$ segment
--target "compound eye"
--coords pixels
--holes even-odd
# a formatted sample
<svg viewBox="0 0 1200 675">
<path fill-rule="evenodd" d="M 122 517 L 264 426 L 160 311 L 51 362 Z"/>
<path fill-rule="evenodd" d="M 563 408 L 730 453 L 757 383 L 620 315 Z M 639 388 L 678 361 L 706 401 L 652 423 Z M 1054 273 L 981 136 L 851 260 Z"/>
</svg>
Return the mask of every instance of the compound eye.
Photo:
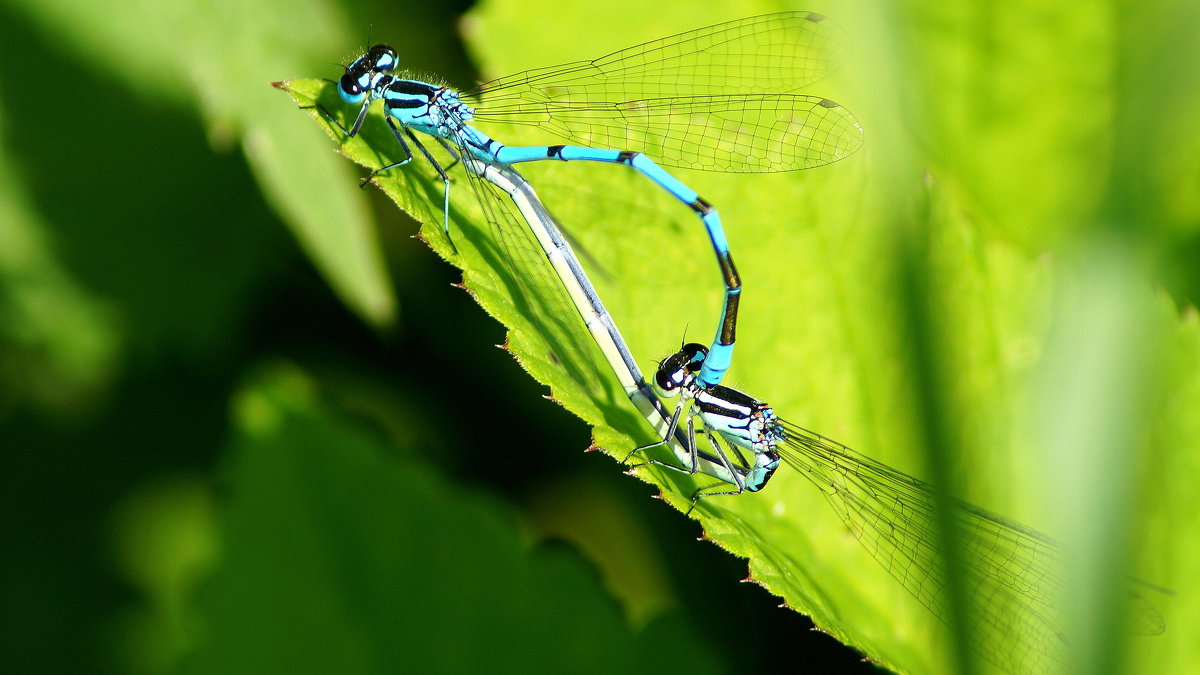
<svg viewBox="0 0 1200 675">
<path fill-rule="evenodd" d="M 668 391 L 675 388 L 676 384 L 673 380 L 672 373 L 661 371 L 656 374 L 656 383 L 659 388 L 665 391 Z"/>
<path fill-rule="evenodd" d="M 340 78 L 338 86 L 339 92 L 344 101 L 351 103 L 357 103 L 364 97 L 364 91 L 356 77 L 349 73 L 347 73 Z"/>
<path fill-rule="evenodd" d="M 679 378 L 680 372 L 676 370 L 659 370 L 656 374 L 655 379 L 657 388 L 664 396 L 671 397 L 675 395 L 680 385 Z"/>
</svg>

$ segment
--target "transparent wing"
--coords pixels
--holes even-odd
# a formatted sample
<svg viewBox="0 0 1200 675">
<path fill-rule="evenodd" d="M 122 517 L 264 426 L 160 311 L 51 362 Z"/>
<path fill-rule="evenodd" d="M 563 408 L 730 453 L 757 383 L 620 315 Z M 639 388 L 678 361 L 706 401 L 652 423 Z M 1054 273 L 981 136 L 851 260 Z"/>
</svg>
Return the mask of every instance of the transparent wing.
<svg viewBox="0 0 1200 675">
<path fill-rule="evenodd" d="M 935 526 L 933 496 L 927 484 L 806 429 L 785 422 L 786 440 L 779 448 L 784 460 L 817 486 L 857 539 L 888 572 L 940 619 L 948 617 Z M 987 627 L 977 647 L 985 658 L 1009 672 L 1045 672 L 1060 666 L 1063 644 L 1058 629 L 1060 611 L 1053 596 L 1061 575 L 1058 546 L 1043 534 L 980 508 L 961 502 L 955 510 L 964 547 L 968 594 L 975 599 L 976 618 Z M 1148 633 L 1163 632 L 1163 620 L 1151 604 L 1132 591 L 1130 629 Z"/>
<path fill-rule="evenodd" d="M 851 113 L 829 99 L 787 93 L 825 77 L 845 59 L 843 33 L 830 21 L 815 13 L 795 12 L 752 17 L 691 31 L 628 48 L 598 59 L 527 71 L 484 84 L 472 94 L 476 121 L 536 126 L 562 140 L 589 146 L 644 151 L 662 165 L 728 172 L 775 172 L 810 168 L 834 162 L 856 151 L 862 145 L 862 129 Z"/>
<path fill-rule="evenodd" d="M 846 40 L 839 26 L 821 15 L 809 12 L 787 12 L 745 18 L 685 32 L 623 49 L 596 59 L 524 71 L 482 84 L 472 93 L 489 106 L 524 100 L 562 100 L 583 103 L 597 103 L 664 97 L 732 93 L 785 93 L 818 81 L 834 71 L 847 57 Z"/>
<path fill-rule="evenodd" d="M 602 105 L 552 101 L 539 103 L 529 102 L 508 109 L 480 108 L 476 120 L 534 125 L 559 138 L 587 146 L 642 151 L 662 165 L 703 170 L 745 173 L 778 172 L 812 168 L 835 162 L 857 151 L 863 143 L 863 129 L 849 111 L 832 101 L 814 96 L 787 94 L 696 96 L 634 100 Z"/>
</svg>

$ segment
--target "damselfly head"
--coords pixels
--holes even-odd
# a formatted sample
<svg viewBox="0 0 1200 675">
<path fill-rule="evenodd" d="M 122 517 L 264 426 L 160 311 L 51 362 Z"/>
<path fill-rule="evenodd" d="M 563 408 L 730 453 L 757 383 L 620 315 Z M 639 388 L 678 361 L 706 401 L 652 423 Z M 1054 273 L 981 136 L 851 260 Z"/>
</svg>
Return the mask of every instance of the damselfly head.
<svg viewBox="0 0 1200 675">
<path fill-rule="evenodd" d="M 699 372 L 707 355 L 708 351 L 705 346 L 694 343 L 684 345 L 680 350 L 661 361 L 655 375 L 655 383 L 660 393 L 667 397 L 672 397 L 678 393 L 679 389 L 691 385 L 695 378 L 695 373 Z"/>
<path fill-rule="evenodd" d="M 367 52 L 346 67 L 345 72 L 338 82 L 339 93 L 343 100 L 352 104 L 359 103 L 390 71 L 394 70 L 398 62 L 397 53 L 387 44 L 377 44 L 370 47 Z"/>
</svg>

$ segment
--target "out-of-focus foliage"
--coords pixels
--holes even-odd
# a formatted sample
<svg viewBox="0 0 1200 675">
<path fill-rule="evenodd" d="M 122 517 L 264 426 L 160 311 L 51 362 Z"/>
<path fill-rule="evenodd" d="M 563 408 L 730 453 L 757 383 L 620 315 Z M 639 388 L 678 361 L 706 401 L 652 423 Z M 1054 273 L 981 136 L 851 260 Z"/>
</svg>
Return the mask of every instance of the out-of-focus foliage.
<svg viewBox="0 0 1200 675">
<path fill-rule="evenodd" d="M 851 63 L 811 91 L 844 103 L 868 129 L 864 151 L 832 167 L 785 176 L 679 175 L 721 209 L 746 286 L 732 384 L 771 402 L 782 415 L 918 476 L 941 477 L 961 496 L 1056 535 L 1066 547 L 1067 667 L 1077 672 L 1178 672 L 1194 662 L 1200 607 L 1188 590 L 1199 560 L 1194 528 L 1197 444 L 1197 230 L 1200 220 L 1200 104 L 1197 9 L 1182 1 L 1136 9 L 1099 2 L 963 7 L 916 0 L 887 8 L 853 1 L 798 7 L 759 3 L 702 9 L 689 2 L 581 4 L 549 11 L 519 0 L 496 0 L 474 9 L 423 4 L 40 2 L 0 7 L 1 30 L 0 395 L 12 554 L 4 556 L 11 657 L 15 669 L 220 670 L 398 670 L 678 669 L 812 667 L 803 621 L 756 590 L 730 587 L 741 563 L 709 546 L 691 545 L 684 517 L 652 504 L 611 458 L 581 455 L 587 428 L 538 396 L 546 392 L 492 345 L 505 331 L 446 283 L 457 278 L 417 241 L 393 205 L 357 188 L 355 168 L 270 80 L 333 77 L 367 40 L 392 42 L 407 65 L 455 83 L 591 56 L 678 30 L 768 11 L 814 9 L 835 18 L 853 39 Z M 713 500 L 697 511 L 709 538 L 749 560 L 753 578 L 869 657 L 911 673 L 990 665 L 956 653 L 954 636 L 986 644 L 988 627 L 943 626 L 874 561 L 804 478 L 782 470 L 764 493 Z M 695 219 L 640 178 L 615 167 L 554 164 L 525 172 L 594 260 L 603 297 L 647 371 L 683 337 L 704 341 L 717 308 L 719 283 Z M 513 331 L 506 340 L 514 355 L 618 458 L 650 436 L 588 349 L 582 328 L 513 291 L 529 290 L 490 250 L 487 229 L 468 213 L 454 231 L 468 289 Z M 1166 620 L 1162 636 L 1131 636 L 1124 626 L 1127 574 L 1177 592 L 1133 586 Z M 417 162 L 388 177 L 437 200 L 441 185 Z M 436 202 L 410 202 L 428 240 L 446 253 Z M 584 558 L 532 543 L 550 534 L 577 543 L 601 573 L 590 577 Z M 642 470 L 681 505 L 696 481 Z M 393 153 L 376 112 L 361 146 Z M 526 130 L 488 128 L 506 141 L 549 142 Z M 459 179 L 454 204 L 470 197 Z"/>
</svg>

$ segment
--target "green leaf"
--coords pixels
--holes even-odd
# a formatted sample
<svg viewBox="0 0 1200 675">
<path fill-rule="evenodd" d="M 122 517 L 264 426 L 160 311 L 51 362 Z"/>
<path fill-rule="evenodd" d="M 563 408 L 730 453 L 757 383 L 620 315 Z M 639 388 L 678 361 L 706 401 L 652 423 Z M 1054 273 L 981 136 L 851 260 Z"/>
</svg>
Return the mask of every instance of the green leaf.
<svg viewBox="0 0 1200 675">
<path fill-rule="evenodd" d="M 1104 358 L 1118 358 L 1110 345 L 1123 344 L 1148 356 L 1104 382 L 1115 395 L 1136 383 L 1170 406 L 1152 406 L 1142 394 L 1071 407 L 1069 397 L 1047 401 L 1042 372 L 1053 372 L 1062 355 L 1047 348 L 1059 321 L 1078 322 L 1086 337 L 1089 312 L 1057 312 L 1093 279 L 1074 263 L 1091 249 L 1092 233 L 1114 213 L 1104 204 L 1123 199 L 1120 183 L 1110 183 L 1107 142 L 1120 97 L 1105 78 L 1092 46 L 1111 37 L 1104 22 L 1071 22 L 1076 7 L 1053 8 L 1030 24 L 1019 10 L 995 17 L 916 4 L 903 18 L 848 11 L 838 18 L 856 38 L 861 57 L 810 90 L 848 105 L 868 129 L 868 148 L 838 165 L 798 174 L 734 176 L 679 171 L 677 175 L 720 209 L 745 284 L 738 347 L 728 383 L 769 401 L 781 415 L 914 475 L 929 476 L 924 438 L 906 322 L 922 320 L 900 302 L 897 236 L 919 239 L 935 325 L 929 328 L 942 380 L 930 401 L 947 425 L 949 473 L 969 501 L 1059 535 L 1074 525 L 1053 518 L 1055 476 L 1045 469 L 1061 449 L 1041 420 L 1106 423 L 1125 440 L 1105 450 L 1122 455 L 1092 487 L 1116 490 L 1117 513 L 1093 513 L 1118 525 L 1108 540 L 1070 555 L 1119 555 L 1138 576 L 1168 587 L 1185 588 L 1195 570 L 1196 537 L 1183 536 L 1188 486 L 1196 477 L 1197 435 L 1189 417 L 1196 404 L 1197 324 L 1155 295 L 1148 277 L 1131 266 L 1111 266 L 1114 284 L 1093 286 L 1138 307 L 1127 315 L 1149 323 L 1147 338 L 1109 344 Z M 708 500 L 695 511 L 710 540 L 749 561 L 753 578 L 842 640 L 899 671 L 939 672 L 955 663 L 943 625 L 870 556 L 803 476 L 782 469 L 764 493 Z M 598 264 L 591 269 L 605 302 L 646 371 L 683 339 L 706 341 L 720 302 L 720 282 L 695 216 L 641 178 L 616 166 L 546 164 L 521 168 L 568 230 Z M 423 235 L 440 254 L 464 269 L 464 283 L 485 309 L 508 327 L 511 351 L 557 400 L 595 427 L 596 442 L 618 458 L 652 438 L 596 355 L 525 238 L 507 229 L 498 243 L 461 177 L 452 186 L 451 249 L 440 220 L 442 186 L 419 161 L 377 177 L 383 191 L 424 224 Z M 556 11 L 551 31 L 520 2 L 493 2 L 469 24 L 469 36 L 489 75 L 593 56 L 662 34 L 662 21 L 629 22 L 645 9 L 615 3 Z M 1105 643 L 1113 669 L 1126 657 L 1162 670 L 1192 662 L 1197 614 L 1169 597 L 1150 597 L 1167 622 L 1166 636 L 1130 638 L 1119 630 Z M 313 112 L 349 158 L 373 170 L 400 157 L 378 110 L 372 112 L 360 138 L 346 140 L 320 113 Z M 293 81 L 286 86 L 298 104 L 319 102 L 346 122 L 352 118 L 327 82 Z M 731 18 L 669 1 L 655 6 L 655 17 L 683 29 Z M 699 481 L 643 467 L 637 473 L 664 486 L 670 502 L 684 508 Z M 532 130 L 489 126 L 484 131 L 511 144 L 556 142 Z M 1122 588 L 1122 564 L 1095 575 L 1087 588 Z M 966 641 L 1003 650 L 1003 630 L 985 626 Z M 1169 213 L 1151 206 L 1119 217 L 1153 222 Z M 1124 239 L 1123 260 L 1137 259 L 1137 240 Z M 1120 622 L 1123 609 L 1110 603 L 1107 626 Z M 939 21 L 960 27 L 960 32 L 934 30 Z M 1122 414 L 1094 418 L 1112 403 Z M 1177 165 L 1177 148 L 1159 148 Z M 1114 42 L 1110 58 L 1127 56 Z"/>
</svg>

